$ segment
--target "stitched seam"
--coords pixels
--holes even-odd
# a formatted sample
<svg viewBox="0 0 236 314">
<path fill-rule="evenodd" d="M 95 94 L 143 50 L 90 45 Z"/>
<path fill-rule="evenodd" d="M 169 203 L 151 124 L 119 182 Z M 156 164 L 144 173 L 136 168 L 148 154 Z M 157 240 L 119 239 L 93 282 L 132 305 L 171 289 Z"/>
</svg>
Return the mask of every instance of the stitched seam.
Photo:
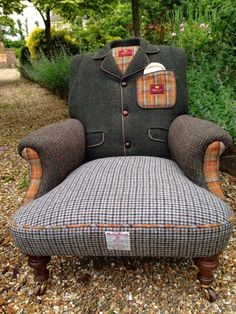
<svg viewBox="0 0 236 314">
<path fill-rule="evenodd" d="M 234 216 L 230 216 L 226 221 L 219 223 L 204 224 L 196 225 L 186 225 L 164 224 L 131 224 L 100 224 L 102 223 L 94 224 L 70 224 L 66 225 L 46 226 L 31 226 L 26 224 L 22 225 L 16 224 L 15 222 L 11 221 L 9 225 L 10 225 L 17 228 L 28 229 L 33 229 L 31 230 L 38 229 L 42 230 L 51 229 L 62 229 L 89 228 L 93 227 L 104 228 L 108 227 L 109 228 L 117 228 L 121 227 L 138 228 L 161 228 L 170 229 L 174 228 L 181 229 L 181 228 L 186 229 L 210 229 L 219 227 L 229 223 L 234 223 L 236 219 L 236 217 Z"/>
<path fill-rule="evenodd" d="M 127 154 L 127 153 L 125 145 L 125 132 L 124 119 L 123 112 L 124 108 L 123 103 L 124 99 L 122 98 L 124 98 L 122 85 L 121 84 L 123 82 L 120 82 L 120 94 L 121 108 L 121 117 L 122 133 L 122 138 L 123 146 L 123 150 L 125 157 Z"/>
</svg>

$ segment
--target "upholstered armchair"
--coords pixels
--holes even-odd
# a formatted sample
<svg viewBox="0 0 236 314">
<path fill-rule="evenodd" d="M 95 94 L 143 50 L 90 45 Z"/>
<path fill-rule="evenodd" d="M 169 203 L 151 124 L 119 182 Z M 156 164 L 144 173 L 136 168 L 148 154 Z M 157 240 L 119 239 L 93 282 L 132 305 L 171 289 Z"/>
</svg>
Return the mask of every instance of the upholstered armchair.
<svg viewBox="0 0 236 314">
<path fill-rule="evenodd" d="M 232 140 L 227 132 L 212 123 L 188 115 L 188 100 L 186 70 L 186 57 L 184 51 L 178 48 L 152 45 L 141 37 L 111 42 L 98 52 L 74 56 L 71 63 L 69 105 L 70 119 L 44 127 L 26 136 L 19 144 L 19 154 L 29 162 L 31 182 L 25 197 L 25 203 L 13 216 L 9 226 L 15 244 L 25 255 L 29 256 L 29 264 L 34 270 L 35 280 L 40 283 L 46 281 L 49 276 L 47 265 L 52 255 L 99 256 L 171 257 L 175 258 L 192 257 L 199 270 L 198 277 L 201 286 L 207 290 L 211 301 L 216 300 L 216 295 L 211 286 L 214 271 L 218 264 L 218 257 L 223 251 L 233 230 L 233 213 L 225 202 L 218 175 L 219 158 L 223 151 L 231 146 Z"/>
</svg>

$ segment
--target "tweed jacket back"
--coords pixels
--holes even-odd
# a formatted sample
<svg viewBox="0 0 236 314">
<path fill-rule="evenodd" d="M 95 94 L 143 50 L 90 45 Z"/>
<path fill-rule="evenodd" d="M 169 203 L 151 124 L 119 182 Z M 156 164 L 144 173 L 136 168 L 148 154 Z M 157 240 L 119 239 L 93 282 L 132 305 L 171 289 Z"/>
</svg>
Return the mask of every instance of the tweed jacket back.
<svg viewBox="0 0 236 314">
<path fill-rule="evenodd" d="M 188 100 L 186 70 L 186 56 L 183 50 L 175 47 L 152 45 L 143 38 L 132 38 L 132 39 L 113 41 L 109 43 L 99 52 L 79 55 L 74 56 L 71 63 L 70 80 L 69 105 L 70 117 L 79 119 L 85 128 L 86 136 L 86 160 L 90 160 L 103 157 L 114 156 L 137 155 L 155 156 L 170 158 L 167 140 L 170 123 L 179 115 L 186 114 L 188 109 Z M 165 70 L 144 74 L 144 70 L 151 62 L 158 62 L 164 66 Z"/>
</svg>

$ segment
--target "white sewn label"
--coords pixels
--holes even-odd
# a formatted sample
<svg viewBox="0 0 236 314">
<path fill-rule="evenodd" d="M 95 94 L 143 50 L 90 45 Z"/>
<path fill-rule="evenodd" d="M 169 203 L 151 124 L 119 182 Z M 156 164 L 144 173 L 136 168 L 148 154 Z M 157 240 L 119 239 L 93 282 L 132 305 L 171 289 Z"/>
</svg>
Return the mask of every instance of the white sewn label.
<svg viewBox="0 0 236 314">
<path fill-rule="evenodd" d="M 130 239 L 129 232 L 116 232 L 106 231 L 105 233 L 106 237 L 107 249 L 110 250 L 122 250 L 129 251 L 130 249 Z"/>
</svg>

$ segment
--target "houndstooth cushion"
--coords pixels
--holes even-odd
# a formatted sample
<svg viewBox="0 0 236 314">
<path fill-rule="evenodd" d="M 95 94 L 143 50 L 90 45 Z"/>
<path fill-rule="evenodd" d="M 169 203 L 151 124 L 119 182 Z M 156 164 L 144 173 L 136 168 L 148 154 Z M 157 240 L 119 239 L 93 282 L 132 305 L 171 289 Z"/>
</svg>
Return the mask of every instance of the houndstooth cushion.
<svg viewBox="0 0 236 314">
<path fill-rule="evenodd" d="M 15 243 L 24 253 L 38 256 L 45 255 L 85 255 L 90 256 L 111 255 L 178 257 L 193 257 L 208 256 L 221 252 L 227 243 L 233 228 L 230 222 L 232 212 L 225 203 L 206 190 L 194 184 L 185 176 L 176 163 L 170 160 L 155 157 L 137 156 L 129 157 L 115 157 L 99 159 L 84 164 L 74 171 L 58 186 L 43 196 L 20 208 L 15 214 L 9 228 Z M 122 231 L 129 232 L 130 250 L 116 250 L 107 248 L 105 231 L 117 232 Z"/>
</svg>

